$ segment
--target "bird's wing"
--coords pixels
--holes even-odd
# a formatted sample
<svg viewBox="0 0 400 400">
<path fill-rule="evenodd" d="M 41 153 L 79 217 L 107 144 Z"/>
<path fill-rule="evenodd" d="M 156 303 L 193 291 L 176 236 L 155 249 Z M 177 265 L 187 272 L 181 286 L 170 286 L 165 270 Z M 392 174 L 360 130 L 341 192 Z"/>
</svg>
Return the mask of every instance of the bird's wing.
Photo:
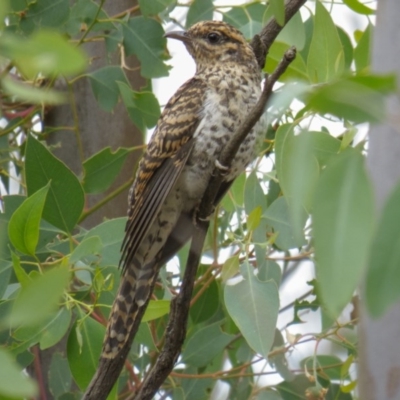
<svg viewBox="0 0 400 400">
<path fill-rule="evenodd" d="M 202 80 L 194 77 L 181 86 L 165 107 L 154 133 L 148 145 L 147 150 L 140 163 L 135 181 L 133 185 L 130 201 L 128 217 L 122 249 L 121 265 L 124 271 L 133 259 L 141 243 L 151 226 L 168 194 L 179 177 L 190 154 L 193 144 L 193 135 L 200 122 L 202 106 L 206 90 L 206 83 Z"/>
</svg>

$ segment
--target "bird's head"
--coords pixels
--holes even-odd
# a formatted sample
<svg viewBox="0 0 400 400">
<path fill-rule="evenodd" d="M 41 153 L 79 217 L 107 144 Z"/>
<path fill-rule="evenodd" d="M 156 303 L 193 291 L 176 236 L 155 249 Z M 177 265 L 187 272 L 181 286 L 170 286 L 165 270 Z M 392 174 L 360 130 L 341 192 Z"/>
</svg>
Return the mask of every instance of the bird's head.
<svg viewBox="0 0 400 400">
<path fill-rule="evenodd" d="M 246 40 L 241 32 L 232 26 L 222 21 L 202 21 L 195 24 L 186 31 L 173 31 L 166 34 L 165 37 L 179 40 L 183 42 L 196 63 L 198 69 L 211 66 L 217 64 L 221 65 L 236 64 L 245 64 L 250 67 L 256 63 L 256 59 L 253 50 Z"/>
</svg>

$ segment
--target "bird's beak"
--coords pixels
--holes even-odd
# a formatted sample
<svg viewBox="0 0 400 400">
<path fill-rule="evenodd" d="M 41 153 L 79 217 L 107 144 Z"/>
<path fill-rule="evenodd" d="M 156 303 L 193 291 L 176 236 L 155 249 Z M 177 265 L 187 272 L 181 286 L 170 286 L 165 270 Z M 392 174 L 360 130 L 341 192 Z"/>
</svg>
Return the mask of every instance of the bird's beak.
<svg viewBox="0 0 400 400">
<path fill-rule="evenodd" d="M 165 34 L 164 37 L 179 40 L 185 43 L 189 43 L 191 42 L 191 38 L 189 37 L 188 36 L 186 31 L 172 31 Z"/>
</svg>

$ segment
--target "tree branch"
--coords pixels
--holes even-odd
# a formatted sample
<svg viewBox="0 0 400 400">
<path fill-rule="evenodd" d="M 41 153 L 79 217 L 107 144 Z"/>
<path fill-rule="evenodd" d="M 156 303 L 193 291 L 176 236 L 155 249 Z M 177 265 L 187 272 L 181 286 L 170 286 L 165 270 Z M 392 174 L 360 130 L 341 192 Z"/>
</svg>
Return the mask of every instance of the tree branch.
<svg viewBox="0 0 400 400">
<path fill-rule="evenodd" d="M 212 213 L 215 199 L 223 179 L 220 168 L 215 167 L 211 181 L 201 201 L 198 216 L 199 220 L 193 235 L 190 251 L 180 292 L 172 302 L 169 321 L 166 332 L 165 344 L 154 366 L 145 379 L 138 393 L 128 399 L 141 400 L 151 400 L 172 370 L 179 356 L 186 334 L 186 328 L 196 273 L 200 260 L 203 246 L 209 224 L 205 219 Z M 288 66 L 295 58 L 296 51 L 293 46 L 286 53 L 274 72 L 265 81 L 262 94 L 255 107 L 233 136 L 231 140 L 221 153 L 219 160 L 220 164 L 229 167 L 243 141 L 260 118 L 272 92 L 273 85 L 285 71 Z"/>
<path fill-rule="evenodd" d="M 190 250 L 185 272 L 180 291 L 171 304 L 170 318 L 167 326 L 164 346 L 155 364 L 146 377 L 138 392 L 129 397 L 129 399 L 142 400 L 151 400 L 159 389 L 162 384 L 172 370 L 179 356 L 186 334 L 186 327 L 195 279 L 209 222 L 204 220 L 212 213 L 217 193 L 223 180 L 220 169 L 215 167 L 214 175 L 202 200 L 198 214 L 199 220 L 193 234 Z M 272 91 L 273 85 L 284 72 L 290 63 L 295 58 L 296 52 L 292 47 L 286 52 L 284 57 L 273 74 L 266 79 L 261 97 L 249 116 L 240 127 L 229 144 L 222 152 L 219 160 L 220 164 L 229 167 L 240 145 L 250 131 L 261 116 Z M 131 346 L 132 341 L 138 327 L 131 332 L 130 338 L 117 359 L 111 360 L 102 358 L 96 374 L 89 387 L 84 398 L 85 400 L 104 399 L 111 389 L 119 374 Z M 254 37 L 251 43 L 261 70 L 264 66 L 265 58 L 272 44 L 283 27 L 279 26 L 275 19 L 271 19 L 258 35 Z M 285 7 L 285 24 L 286 24 L 307 0 L 288 0 Z M 144 313 L 145 305 L 140 311 Z M 137 321 L 141 320 L 138 315 Z"/>
</svg>

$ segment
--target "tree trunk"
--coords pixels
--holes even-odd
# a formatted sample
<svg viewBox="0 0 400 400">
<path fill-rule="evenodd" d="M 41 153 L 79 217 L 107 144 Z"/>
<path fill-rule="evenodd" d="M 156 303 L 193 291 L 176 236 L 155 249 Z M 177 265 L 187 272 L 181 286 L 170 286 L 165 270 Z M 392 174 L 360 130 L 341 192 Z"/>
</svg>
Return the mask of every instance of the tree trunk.
<svg viewBox="0 0 400 400">
<path fill-rule="evenodd" d="M 133 147 L 143 143 L 142 133 L 138 130 L 129 117 L 123 104 L 119 101 L 112 114 L 100 108 L 92 92 L 88 77 L 78 80 L 73 86 L 73 95 L 75 103 L 76 117 L 69 103 L 52 109 L 48 114 L 45 121 L 47 127 L 71 127 L 78 124 L 82 146 L 81 150 L 74 131 L 70 130 L 59 130 L 49 135 L 48 144 L 60 146 L 52 152 L 64 162 L 78 175 L 82 175 L 82 162 L 105 147 L 109 146 L 114 150 L 120 147 Z M 127 198 L 128 188 L 110 202 L 106 204 L 83 221 L 82 225 L 87 228 L 97 225 L 105 218 L 125 216 L 127 212 Z M 92 61 L 89 68 L 89 72 L 108 65 L 120 65 L 120 59 L 118 54 L 113 55 L 109 64 L 104 41 L 96 41 L 87 43 L 84 48 Z M 97 195 L 89 195 L 86 202 L 86 208 L 90 208 L 108 194 L 132 177 L 135 164 L 141 152 L 135 152 L 134 154 L 130 154 L 119 177 L 110 189 L 105 193 Z M 138 60 L 134 57 L 128 57 L 126 63 L 135 71 L 124 71 L 134 90 L 138 90 L 147 83 L 140 75 Z M 137 4 L 138 3 L 130 0 L 120 0 L 112 2 L 106 2 L 104 9 L 111 16 L 119 13 Z"/>
<path fill-rule="evenodd" d="M 400 302 L 396 302 L 385 315 L 377 319 L 371 319 L 364 307 L 362 307 L 360 330 L 360 399 L 367 400 L 400 400 L 400 353 L 399 349 L 400 329 Z M 372 179 L 379 212 L 380 213 L 388 196 L 400 179 L 400 135 L 398 130 L 388 123 L 372 126 L 370 132 L 368 163 Z M 377 19 L 372 56 L 372 67 L 376 73 L 396 73 L 400 79 L 400 31 L 398 25 L 398 17 L 400 13 L 400 2 L 396 0 L 382 0 L 378 2 Z M 394 95 L 387 106 L 391 116 L 400 115 L 400 105 Z"/>
<path fill-rule="evenodd" d="M 71 130 L 58 130 L 50 134 L 47 141 L 51 145 L 55 145 L 59 148 L 53 148 L 53 153 L 67 165 L 78 176 L 82 174 L 82 162 L 102 149 L 109 146 L 114 150 L 120 147 L 133 147 L 143 143 L 142 133 L 136 128 L 130 119 L 123 104 L 118 103 L 112 114 L 104 111 L 99 107 L 91 89 L 89 79 L 85 78 L 77 80 L 73 87 L 72 95 L 75 103 L 76 116 L 69 103 L 54 108 L 46 115 L 45 122 L 46 127 L 71 127 L 78 123 L 82 145 L 80 150 L 75 132 Z M 41 398 L 49 400 L 53 398 L 48 386 L 48 373 L 53 355 L 57 352 L 65 353 L 67 335 L 57 345 L 45 351 L 37 351 L 37 355 L 40 361 L 34 366 L 29 366 L 28 370 L 31 376 L 40 378 L 41 374 L 46 393 L 41 393 Z M 106 204 L 83 221 L 82 225 L 87 228 L 97 225 L 105 218 L 114 218 L 127 215 L 127 188 L 111 201 Z M 89 42 L 83 47 L 92 61 L 89 68 L 89 72 L 109 64 L 120 65 L 118 53 L 109 58 L 106 53 L 104 41 Z M 106 193 L 88 196 L 86 203 L 87 208 L 91 207 L 115 189 L 130 179 L 133 175 L 135 165 L 140 155 L 140 151 L 129 155 L 124 167 L 116 181 Z M 137 1 L 128 0 L 106 1 L 104 9 L 111 16 L 137 5 Z M 133 71 L 125 71 L 128 79 L 135 90 L 138 90 L 147 83 L 141 76 L 139 67 Z M 128 57 L 125 62 L 131 67 L 138 67 L 139 63 L 135 57 Z M 39 363 L 42 372 L 38 376 L 37 371 Z"/>
</svg>

